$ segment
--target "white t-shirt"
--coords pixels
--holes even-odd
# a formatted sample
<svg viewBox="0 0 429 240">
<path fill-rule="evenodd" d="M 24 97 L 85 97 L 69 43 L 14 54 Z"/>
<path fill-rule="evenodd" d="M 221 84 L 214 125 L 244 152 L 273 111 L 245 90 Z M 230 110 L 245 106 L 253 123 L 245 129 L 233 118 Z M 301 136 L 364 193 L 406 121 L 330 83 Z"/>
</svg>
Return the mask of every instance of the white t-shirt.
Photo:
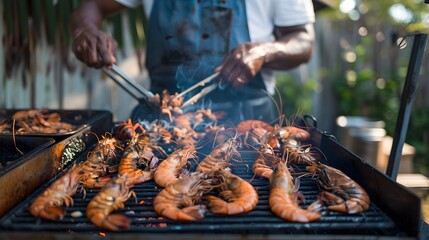
<svg viewBox="0 0 429 240">
<path fill-rule="evenodd" d="M 274 26 L 291 26 L 309 23 L 314 23 L 315 17 L 312 1 L 310 0 L 246 0 L 246 11 L 250 37 L 252 42 L 256 42 L 269 41 L 273 40 L 273 30 Z M 143 3 L 145 8 L 146 13 L 148 17 L 153 4 L 153 0 L 115 0 L 118 2 L 127 7 L 135 7 Z"/>
<path fill-rule="evenodd" d="M 275 26 L 283 27 L 288 26 L 302 25 L 315 22 L 315 15 L 312 2 L 311 0 L 245 0 L 248 25 L 251 42 L 260 42 L 273 41 L 274 39 L 273 31 Z M 119 3 L 127 7 L 136 7 L 141 4 L 144 4 L 146 15 L 149 16 L 153 4 L 153 0 L 115 0 Z M 261 73 L 268 91 L 269 93 L 274 93 L 275 80 L 270 70 L 262 69 Z"/>
</svg>

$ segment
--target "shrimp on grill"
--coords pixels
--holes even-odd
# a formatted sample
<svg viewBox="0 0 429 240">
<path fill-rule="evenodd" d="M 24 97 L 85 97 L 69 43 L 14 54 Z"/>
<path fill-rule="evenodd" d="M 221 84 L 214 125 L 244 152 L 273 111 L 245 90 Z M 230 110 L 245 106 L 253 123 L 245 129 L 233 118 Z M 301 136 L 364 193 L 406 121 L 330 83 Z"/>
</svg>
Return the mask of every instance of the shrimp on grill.
<svg viewBox="0 0 429 240">
<path fill-rule="evenodd" d="M 239 123 L 236 128 L 237 130 L 238 135 L 242 137 L 243 139 L 243 145 L 249 147 L 257 147 L 264 144 L 268 143 L 268 133 L 272 131 L 273 131 L 273 127 L 269 124 L 259 120 L 246 120 Z"/>
<path fill-rule="evenodd" d="M 268 141 L 271 142 L 276 140 L 277 139 L 281 141 L 283 141 L 287 139 L 294 139 L 298 141 L 306 141 L 310 139 L 310 133 L 304 129 L 293 126 L 288 126 L 282 127 L 276 126 L 273 131 L 271 131 L 268 135 Z"/>
<path fill-rule="evenodd" d="M 265 146 L 260 149 L 256 151 L 256 158 L 253 165 L 252 164 L 252 169 L 254 174 L 259 177 L 263 177 L 269 179 L 272 173 L 274 168 L 278 165 L 279 162 L 281 162 L 281 157 L 277 156 L 275 151 L 270 147 L 266 146 Z"/>
<path fill-rule="evenodd" d="M 174 119 L 174 126 L 180 129 L 194 130 L 201 126 L 205 127 L 212 124 L 218 120 L 224 117 L 226 113 L 221 111 L 217 112 L 213 112 L 209 109 L 201 109 L 194 112 L 188 112 L 184 114 L 182 114 L 178 116 Z"/>
<path fill-rule="evenodd" d="M 100 157 L 100 152 L 95 152 L 90 156 L 93 156 L 82 163 L 77 167 L 79 172 L 81 176 L 80 180 L 83 186 L 87 188 L 100 188 L 104 186 L 104 184 L 110 180 L 110 177 L 106 176 L 109 170 L 109 165 L 104 163 L 100 160 L 99 162 L 94 159 Z"/>
<path fill-rule="evenodd" d="M 162 124 L 166 122 L 156 121 L 158 122 L 153 123 L 149 132 L 148 132 L 151 137 L 152 138 L 159 144 L 171 144 L 172 142 L 173 135 L 169 129 L 168 128 L 168 127 L 173 128 L 169 126 L 163 126 L 166 124 Z"/>
<path fill-rule="evenodd" d="M 318 154 L 311 150 L 314 148 L 307 145 L 303 145 L 298 141 L 292 138 L 291 138 L 284 140 L 283 147 L 283 155 L 287 155 L 291 157 L 289 157 L 289 162 L 292 163 L 301 164 L 305 164 L 310 165 L 319 158 Z"/>
<path fill-rule="evenodd" d="M 30 206 L 29 211 L 31 215 L 47 220 L 58 220 L 63 218 L 66 212 L 63 206 L 68 207 L 73 205 L 73 201 L 72 197 L 76 192 L 79 187 L 80 177 L 81 175 L 76 171 L 76 167 L 74 165 L 71 169 L 58 179 L 41 194 L 40 194 Z"/>
<path fill-rule="evenodd" d="M 304 209 L 300 208 L 298 202 L 298 198 L 303 199 L 302 194 L 298 193 L 299 184 L 294 185 L 291 173 L 289 171 L 286 165 L 286 162 L 281 162 L 283 163 L 278 164 L 270 178 L 270 188 L 269 205 L 272 212 L 279 217 L 287 221 L 296 222 L 308 222 L 315 221 L 321 218 L 321 214 Z"/>
<path fill-rule="evenodd" d="M 132 196 L 137 200 L 135 192 L 130 190 L 126 180 L 127 176 L 123 174 L 123 176 L 113 178 L 101 189 L 99 193 L 93 197 L 87 206 L 86 213 L 87 217 L 92 223 L 101 228 L 113 231 L 123 230 L 128 228 L 131 222 L 131 220 L 125 216 L 120 214 L 110 214 L 113 212 L 121 208 L 124 208 L 124 203 Z"/>
<path fill-rule="evenodd" d="M 237 149 L 238 142 L 236 138 L 230 138 L 230 139 L 214 148 L 198 165 L 196 171 L 206 172 L 220 169 L 224 169 L 230 166 L 230 162 L 234 156 L 241 156 Z"/>
<path fill-rule="evenodd" d="M 110 160 L 116 157 L 115 151 L 117 147 L 117 142 L 115 138 L 105 137 L 103 135 L 103 139 L 100 140 L 95 148 L 89 154 L 87 158 L 83 163 L 78 166 L 78 172 L 82 175 L 80 179 L 83 185 L 88 188 L 101 188 L 110 178 L 104 176 L 109 172 L 110 163 L 109 165 Z"/>
<path fill-rule="evenodd" d="M 113 131 L 113 135 L 116 139 L 127 142 L 131 140 L 134 136 L 135 134 L 140 133 L 145 133 L 146 131 L 141 124 L 137 122 L 138 123 L 133 124 L 130 118 L 128 121 L 123 121 L 115 126 L 115 127 Z"/>
<path fill-rule="evenodd" d="M 189 129 L 185 128 L 180 129 L 176 127 L 173 127 L 173 134 L 174 140 L 176 143 L 176 147 L 175 145 L 174 149 L 180 149 L 187 146 L 195 146 L 196 144 L 196 139 L 198 138 L 197 134 L 198 135 L 193 129 Z"/>
<path fill-rule="evenodd" d="M 311 166 L 307 166 L 307 170 L 311 173 L 318 173 L 318 180 L 317 182 L 320 188 L 333 194 L 328 194 L 324 193 L 318 196 L 317 202 L 311 207 L 317 209 L 316 205 L 327 205 L 329 210 L 352 214 L 365 211 L 370 207 L 370 199 L 366 191 L 357 183 L 339 170 L 324 164 L 314 162 Z"/>
<path fill-rule="evenodd" d="M 181 115 L 183 114 L 182 105 L 184 99 L 183 97 L 179 97 L 177 98 L 178 93 L 173 94 L 175 95 L 170 95 L 168 91 L 169 90 L 163 90 L 162 95 L 163 96 L 159 96 L 159 94 L 155 94 L 155 98 L 161 103 L 160 108 L 162 114 L 168 115 L 170 122 L 173 122 L 173 117 L 176 116 Z"/>
<path fill-rule="evenodd" d="M 179 180 L 180 176 L 179 176 L 181 172 L 188 162 L 188 159 L 196 157 L 196 150 L 194 146 L 187 146 L 172 153 L 164 160 L 160 163 L 156 170 L 154 174 L 154 179 L 157 184 L 162 187 L 166 187 L 166 186 L 175 182 Z"/>
<path fill-rule="evenodd" d="M 248 182 L 244 180 L 238 176 L 233 174 L 229 171 L 221 170 L 218 175 L 220 175 L 220 185 L 216 188 L 219 192 L 220 198 L 211 195 L 207 197 L 207 205 L 210 211 L 217 214 L 229 215 L 233 215 L 246 213 L 252 211 L 256 206 L 258 202 L 258 194 L 254 187 Z"/>
<path fill-rule="evenodd" d="M 127 179 L 132 185 L 136 185 L 153 179 L 156 168 L 159 161 L 158 157 L 153 153 L 153 148 L 157 149 L 163 153 L 162 149 L 156 146 L 153 146 L 148 143 L 145 135 L 139 136 L 138 134 L 133 137 L 128 146 L 124 151 L 123 156 L 119 165 L 119 175 L 128 175 Z M 144 166 L 144 169 L 140 169 L 139 166 Z M 143 140 L 139 139 L 143 137 Z"/>
<path fill-rule="evenodd" d="M 219 125 L 213 124 L 215 125 L 210 125 L 206 127 L 205 126 L 204 132 L 202 132 L 199 136 L 200 141 L 201 145 L 207 144 L 210 145 L 216 146 L 221 144 L 225 142 L 230 138 L 234 138 L 237 134 L 236 130 L 231 128 L 227 128 L 226 129 L 224 125 Z"/>
<path fill-rule="evenodd" d="M 204 218 L 204 216 L 206 209 L 205 205 L 194 205 L 194 203 L 201 200 L 202 195 L 212 190 L 218 183 L 217 179 L 212 172 L 206 173 L 201 173 L 195 172 L 169 185 L 160 192 L 158 194 L 155 198 L 153 203 L 154 211 L 161 216 L 163 216 L 173 220 L 188 221 L 192 221 Z"/>
</svg>

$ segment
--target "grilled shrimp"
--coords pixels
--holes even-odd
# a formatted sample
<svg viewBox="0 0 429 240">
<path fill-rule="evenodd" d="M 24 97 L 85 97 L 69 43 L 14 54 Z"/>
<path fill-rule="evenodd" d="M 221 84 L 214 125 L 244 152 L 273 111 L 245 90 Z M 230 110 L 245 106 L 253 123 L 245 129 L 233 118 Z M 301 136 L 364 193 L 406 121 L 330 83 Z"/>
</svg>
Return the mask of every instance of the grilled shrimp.
<svg viewBox="0 0 429 240">
<path fill-rule="evenodd" d="M 230 166 L 230 162 L 234 156 L 241 156 L 237 149 L 238 142 L 236 138 L 230 138 L 230 139 L 214 148 L 198 165 L 196 171 L 206 172 L 214 170 L 224 169 Z"/>
<path fill-rule="evenodd" d="M 262 144 L 266 144 L 268 140 L 268 133 L 272 131 L 273 131 L 273 127 L 267 123 L 264 122 L 259 120 L 247 120 L 239 123 L 236 128 L 239 135 L 242 136 L 243 140 L 243 145 L 249 147 L 257 147 L 261 145 Z"/>
<path fill-rule="evenodd" d="M 263 147 L 257 151 L 256 158 L 253 165 L 252 166 L 253 173 L 257 176 L 262 177 L 269 179 L 273 171 L 273 170 L 281 160 L 282 159 L 278 156 L 277 156 L 273 149 L 270 147 Z"/>
<path fill-rule="evenodd" d="M 289 158 L 289 163 L 305 164 L 310 165 L 315 161 L 318 159 L 318 154 L 312 151 L 312 147 L 301 145 L 300 142 L 292 138 L 289 138 L 284 141 L 283 147 L 283 151 L 284 155 L 288 154 Z"/>
<path fill-rule="evenodd" d="M 116 147 L 117 142 L 115 138 L 103 137 L 103 139 L 99 141 L 96 147 L 89 154 L 87 158 L 83 163 L 78 166 L 78 172 L 82 175 L 80 179 L 83 185 L 88 188 L 100 188 L 111 178 L 104 177 L 108 172 L 110 159 L 116 157 L 115 153 Z"/>
<path fill-rule="evenodd" d="M 293 126 L 287 126 L 283 127 L 275 126 L 274 130 L 269 133 L 268 136 L 268 142 L 273 148 L 277 148 L 281 146 L 279 141 L 284 141 L 288 139 L 293 139 L 299 141 L 305 141 L 309 140 L 310 136 L 309 132 L 303 129 Z"/>
<path fill-rule="evenodd" d="M 209 109 L 201 109 L 194 112 L 188 112 L 179 116 L 178 115 L 174 121 L 174 126 L 180 129 L 194 130 L 195 129 L 199 126 L 201 125 L 206 126 L 207 124 L 209 125 L 213 122 L 217 121 L 219 119 L 224 117 L 225 113 L 223 112 L 214 112 L 214 113 Z"/>
<path fill-rule="evenodd" d="M 302 194 L 298 194 L 299 184 L 294 185 L 292 177 L 284 161 L 275 168 L 273 173 L 270 178 L 270 188 L 269 205 L 272 212 L 279 217 L 285 220 L 293 222 L 308 222 L 315 221 L 321 218 L 321 214 L 304 209 L 300 208 L 298 202 L 298 198 L 303 198 Z"/>
<path fill-rule="evenodd" d="M 36 132 L 45 133 L 62 133 L 71 131 L 74 127 L 73 125 L 65 122 L 61 122 L 61 116 L 57 113 L 49 113 L 47 109 L 36 109 L 32 110 L 27 110 L 17 111 L 12 117 L 13 120 L 16 121 L 16 125 L 18 129 L 17 132 L 20 133 Z"/>
<path fill-rule="evenodd" d="M 62 219 L 67 211 L 62 206 L 68 207 L 73 205 L 73 201 L 72 197 L 76 192 L 79 186 L 80 178 L 81 175 L 76 171 L 76 167 L 74 165 L 71 169 L 58 179 L 41 194 L 35 200 L 30 206 L 29 209 L 30 214 L 36 217 L 39 217 L 46 220 L 55 220 Z"/>
<path fill-rule="evenodd" d="M 173 148 L 177 150 L 183 148 L 187 146 L 195 146 L 196 142 L 197 137 L 198 139 L 198 134 L 193 129 L 189 129 L 185 128 L 180 129 L 176 127 L 173 127 L 173 132 L 172 136 L 173 136 L 175 143 L 176 141 L 176 146 Z"/>
<path fill-rule="evenodd" d="M 116 139 L 127 142 L 128 141 L 129 141 L 133 138 L 135 134 L 140 133 L 145 133 L 146 131 L 141 124 L 137 122 L 138 123 L 133 124 L 130 118 L 128 121 L 123 121 L 115 126 L 115 129 L 113 130 L 113 134 Z"/>
<path fill-rule="evenodd" d="M 238 134 L 243 135 L 251 131 L 256 128 L 262 128 L 266 130 L 267 131 L 272 131 L 274 127 L 269 124 L 260 120 L 246 120 L 241 122 L 236 126 Z"/>
<path fill-rule="evenodd" d="M 138 140 L 141 138 L 138 134 L 133 137 L 128 146 L 125 150 L 123 156 L 119 165 L 119 175 L 128 175 L 127 180 L 133 185 L 139 184 L 153 179 L 154 175 L 159 159 L 155 155 L 150 144 L 145 144 L 141 142 L 148 142 L 144 140 Z M 139 166 L 141 166 L 144 165 L 144 169 L 140 169 Z"/>
<path fill-rule="evenodd" d="M 162 114 L 168 115 L 170 122 L 173 122 L 173 117 L 179 115 L 179 116 L 183 114 L 183 110 L 182 110 L 181 106 L 183 102 L 183 97 L 179 97 L 177 98 L 178 93 L 173 94 L 175 95 L 170 95 L 168 91 L 169 90 L 163 90 L 162 95 L 163 96 L 158 96 L 160 95 L 156 93 L 155 98 L 161 102 L 160 109 Z"/>
<path fill-rule="evenodd" d="M 212 177 L 213 173 L 199 173 L 195 172 L 169 185 L 165 188 L 155 197 L 153 205 L 155 213 L 173 220 L 188 221 L 192 221 L 202 219 L 206 210 L 205 205 L 194 205 L 195 202 L 199 201 L 202 195 L 210 191 L 218 184 L 216 178 Z"/>
<path fill-rule="evenodd" d="M 94 224 L 98 227 L 113 231 L 116 231 L 128 228 L 130 224 L 131 220 L 125 216 L 120 214 L 110 214 L 114 211 L 124 207 L 124 203 L 132 196 L 136 199 L 136 195 L 134 191 L 130 191 L 129 187 L 127 185 L 126 175 L 122 175 L 124 176 L 117 177 L 110 180 L 100 191 L 88 204 L 86 211 L 87 218 Z"/>
<path fill-rule="evenodd" d="M 312 207 L 314 209 L 316 204 L 327 205 L 329 210 L 347 213 L 356 213 L 366 211 L 370 205 L 370 199 L 366 191 L 357 183 L 339 170 L 324 164 L 313 162 L 314 163 L 306 168 L 309 172 L 318 174 L 318 184 L 321 189 L 328 191 L 337 196 L 339 198 L 336 198 L 329 194 L 319 195 L 318 201 Z"/>
<path fill-rule="evenodd" d="M 151 125 L 151 128 L 149 133 L 150 137 L 154 139 L 156 143 L 161 144 L 168 144 L 172 143 L 173 134 L 172 133 L 168 128 L 168 123 L 159 121 L 157 121 Z"/>
<path fill-rule="evenodd" d="M 110 180 L 110 177 L 105 176 L 108 172 L 109 165 L 102 162 L 97 162 L 93 161 L 94 157 L 93 160 L 87 160 L 85 161 L 77 167 L 80 175 L 81 175 L 80 180 L 83 186 L 87 188 L 100 188 L 104 186 L 104 184 Z M 92 156 L 96 156 L 99 155 L 99 152 L 94 152 L 96 153 L 92 153 Z"/>
<path fill-rule="evenodd" d="M 237 176 L 233 174 L 228 171 L 222 170 L 224 171 L 220 171 L 220 185 L 216 188 L 220 193 L 220 198 L 211 195 L 207 197 L 207 205 L 210 211 L 217 214 L 232 215 L 246 213 L 253 210 L 256 206 L 258 202 L 258 194 L 254 187 L 248 182 Z"/>
<path fill-rule="evenodd" d="M 196 151 L 195 146 L 187 146 L 172 153 L 164 160 L 160 163 L 156 170 L 154 174 L 154 179 L 157 184 L 162 187 L 166 187 L 168 185 L 178 181 L 180 177 L 180 173 L 187 164 L 189 158 L 195 157 Z"/>
</svg>

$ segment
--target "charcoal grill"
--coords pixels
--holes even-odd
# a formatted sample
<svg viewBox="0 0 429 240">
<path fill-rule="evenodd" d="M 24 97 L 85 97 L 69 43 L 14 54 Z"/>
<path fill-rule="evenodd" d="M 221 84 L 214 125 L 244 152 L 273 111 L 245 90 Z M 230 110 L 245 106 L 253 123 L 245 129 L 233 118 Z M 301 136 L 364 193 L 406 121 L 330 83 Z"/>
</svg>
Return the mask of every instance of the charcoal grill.
<svg viewBox="0 0 429 240">
<path fill-rule="evenodd" d="M 324 210 L 322 218 L 318 221 L 310 223 L 293 223 L 284 221 L 272 214 L 268 205 L 268 199 L 269 193 L 268 180 L 260 178 L 254 178 L 251 168 L 256 153 L 247 151 L 241 151 L 241 160 L 234 162 L 232 169 L 234 173 L 251 182 L 258 192 L 260 200 L 255 209 L 247 214 L 235 216 L 225 216 L 207 213 L 204 219 L 192 223 L 174 221 L 159 217 L 153 210 L 152 205 L 154 198 L 161 189 L 153 182 L 149 182 L 133 187 L 138 199 L 136 204 L 135 199 L 129 199 L 126 203 L 126 208 L 119 211 L 132 219 L 132 225 L 127 231 L 119 232 L 108 232 L 95 226 L 86 219 L 85 214 L 81 217 L 72 217 L 70 213 L 78 211 L 84 213 L 88 203 L 98 191 L 94 189 L 88 190 L 85 199 L 81 192 L 73 197 L 75 204 L 67 210 L 67 214 L 62 220 L 55 222 L 48 222 L 31 216 L 27 210 L 30 203 L 48 186 L 50 182 L 30 196 L 27 200 L 18 206 L 1 219 L 0 225 L 3 230 L 0 236 L 15 237 L 32 232 L 49 236 L 59 236 L 65 234 L 71 234 L 79 237 L 104 236 L 114 237 L 147 238 L 168 234 L 168 238 L 174 238 L 183 234 L 211 238 L 220 234 L 224 236 L 252 238 L 258 236 L 268 236 L 278 238 L 293 238 L 297 237 L 314 239 L 323 236 L 329 239 L 336 238 L 377 238 L 381 236 L 388 239 L 414 239 L 419 237 L 420 205 L 420 199 L 414 194 L 384 175 L 361 159 L 344 148 L 330 135 L 320 132 L 314 126 L 310 132 L 312 136 L 310 144 L 321 149 L 328 160 L 327 164 L 337 167 L 354 179 L 366 189 L 372 200 L 369 210 L 356 214 L 345 214 Z M 315 201 L 319 190 L 313 177 L 308 175 L 301 178 L 300 190 L 304 195 L 306 202 L 301 204 L 304 208 Z M 82 154 L 76 161 L 83 161 L 87 154 Z M 303 171 L 303 167 L 297 166 L 296 172 Z"/>
</svg>

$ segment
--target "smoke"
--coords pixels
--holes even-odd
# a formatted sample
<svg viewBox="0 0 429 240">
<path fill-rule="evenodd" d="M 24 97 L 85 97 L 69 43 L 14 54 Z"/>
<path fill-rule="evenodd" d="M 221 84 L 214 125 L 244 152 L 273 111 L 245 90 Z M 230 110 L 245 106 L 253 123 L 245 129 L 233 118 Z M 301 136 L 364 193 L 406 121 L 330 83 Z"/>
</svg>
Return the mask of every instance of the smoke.
<svg viewBox="0 0 429 240">
<path fill-rule="evenodd" d="M 178 66 L 176 73 L 177 87 L 181 92 L 193 85 L 204 79 L 210 75 L 213 74 L 216 67 L 219 66 L 223 59 L 223 58 L 219 57 L 207 56 L 199 59 L 195 61 L 187 62 Z M 183 96 L 187 99 L 192 96 L 199 92 L 202 88 L 198 88 Z"/>
</svg>

